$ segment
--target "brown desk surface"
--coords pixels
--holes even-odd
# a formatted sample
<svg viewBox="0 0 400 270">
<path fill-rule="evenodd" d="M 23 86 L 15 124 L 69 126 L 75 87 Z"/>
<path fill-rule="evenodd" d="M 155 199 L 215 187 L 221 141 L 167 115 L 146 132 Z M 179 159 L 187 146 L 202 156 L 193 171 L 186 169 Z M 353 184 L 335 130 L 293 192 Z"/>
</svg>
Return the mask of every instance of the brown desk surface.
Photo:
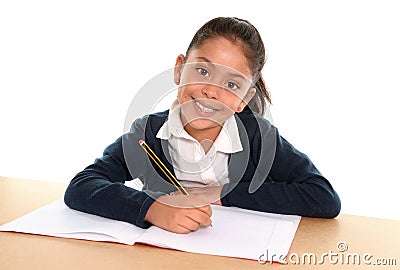
<svg viewBox="0 0 400 270">
<path fill-rule="evenodd" d="M 111 243 L 106 243 L 6 232 L 0 232 L 0 269 L 10 270 L 17 269 L 110 269 L 114 270 L 121 269 L 186 269 L 263 269 L 272 268 L 290 269 L 294 268 L 309 269 L 341 269 L 345 268 L 360 269 L 400 269 L 400 221 L 373 218 L 341 214 L 337 219 L 324 219 L 302 218 L 291 248 L 288 265 L 276 264 L 261 264 L 257 261 L 197 254 L 153 247 L 137 244 L 133 246 Z M 59 183 L 16 179 L 0 177 L 0 225 L 6 223 L 35 209 L 62 197 L 67 184 Z M 340 241 L 346 243 L 348 250 L 340 253 L 337 246 Z M 311 252 L 315 255 L 316 263 L 312 257 Z M 311 264 L 307 261 L 311 257 Z M 359 266 L 357 258 L 360 258 Z M 321 262 L 324 257 L 324 263 Z"/>
</svg>

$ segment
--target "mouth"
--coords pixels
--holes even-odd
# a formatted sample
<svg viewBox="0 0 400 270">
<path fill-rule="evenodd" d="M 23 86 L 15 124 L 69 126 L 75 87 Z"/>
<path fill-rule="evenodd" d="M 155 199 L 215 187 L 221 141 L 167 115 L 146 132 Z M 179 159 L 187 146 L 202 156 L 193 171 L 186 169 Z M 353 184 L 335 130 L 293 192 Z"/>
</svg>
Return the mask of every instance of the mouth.
<svg viewBox="0 0 400 270">
<path fill-rule="evenodd" d="M 212 108 L 206 106 L 202 104 L 198 101 L 194 100 L 194 102 L 201 111 L 205 113 L 213 113 L 219 110 Z"/>
</svg>

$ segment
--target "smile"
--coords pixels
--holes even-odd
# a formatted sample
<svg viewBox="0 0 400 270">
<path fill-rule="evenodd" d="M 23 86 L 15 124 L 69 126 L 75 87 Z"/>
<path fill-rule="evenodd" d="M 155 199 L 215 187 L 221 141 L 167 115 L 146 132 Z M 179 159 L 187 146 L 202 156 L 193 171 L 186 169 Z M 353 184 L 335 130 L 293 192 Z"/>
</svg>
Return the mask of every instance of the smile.
<svg viewBox="0 0 400 270">
<path fill-rule="evenodd" d="M 200 110 L 206 113 L 212 113 L 217 111 L 217 110 L 203 106 L 203 105 L 196 101 L 194 101 L 196 105 L 197 105 Z"/>
</svg>

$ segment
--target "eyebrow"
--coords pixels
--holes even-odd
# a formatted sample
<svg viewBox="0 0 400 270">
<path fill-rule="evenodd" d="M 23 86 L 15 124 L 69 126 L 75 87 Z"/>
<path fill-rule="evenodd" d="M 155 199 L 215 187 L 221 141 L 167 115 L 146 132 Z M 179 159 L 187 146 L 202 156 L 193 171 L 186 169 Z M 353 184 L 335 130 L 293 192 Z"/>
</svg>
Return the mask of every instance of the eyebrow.
<svg viewBox="0 0 400 270">
<path fill-rule="evenodd" d="M 201 60 L 204 62 L 206 62 L 210 64 L 213 68 L 215 68 L 215 64 L 205 57 L 196 57 L 196 59 Z M 250 80 L 244 76 L 240 74 L 240 72 L 236 73 L 230 73 L 228 74 L 234 77 L 238 77 L 244 80 Z M 227 67 L 230 69 L 233 69 L 231 68 Z M 223 66 L 222 64 L 221 66 Z"/>
<path fill-rule="evenodd" d="M 212 62 L 208 59 L 204 57 L 196 57 L 196 59 L 201 60 L 204 62 L 206 62 L 210 64 L 214 67 L 215 67 L 214 63 Z"/>
</svg>

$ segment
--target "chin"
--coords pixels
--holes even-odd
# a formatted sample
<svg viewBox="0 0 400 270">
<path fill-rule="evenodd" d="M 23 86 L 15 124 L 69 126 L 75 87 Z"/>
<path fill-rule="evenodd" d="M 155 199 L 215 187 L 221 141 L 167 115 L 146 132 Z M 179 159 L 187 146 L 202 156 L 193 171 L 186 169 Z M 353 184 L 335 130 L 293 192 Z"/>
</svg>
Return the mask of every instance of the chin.
<svg viewBox="0 0 400 270">
<path fill-rule="evenodd" d="M 222 126 L 220 125 L 219 125 L 214 121 L 207 119 L 197 119 L 189 122 L 188 125 L 193 128 L 196 129 L 201 130 L 213 128 Z"/>
</svg>

